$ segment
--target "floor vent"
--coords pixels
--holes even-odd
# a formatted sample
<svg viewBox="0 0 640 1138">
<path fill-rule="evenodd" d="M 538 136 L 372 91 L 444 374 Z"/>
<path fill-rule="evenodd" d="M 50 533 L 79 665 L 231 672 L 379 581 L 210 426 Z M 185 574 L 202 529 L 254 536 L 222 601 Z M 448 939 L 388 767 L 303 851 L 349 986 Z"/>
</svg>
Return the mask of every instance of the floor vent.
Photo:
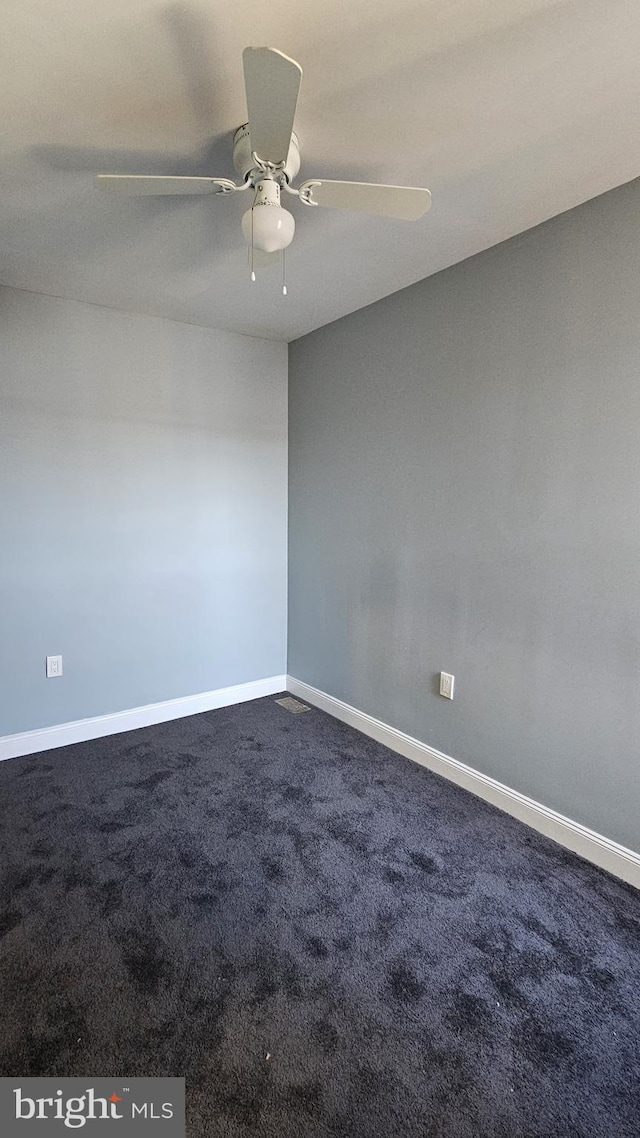
<svg viewBox="0 0 640 1138">
<path fill-rule="evenodd" d="M 287 696 L 276 700 L 273 702 L 275 702 L 290 712 L 296 714 L 310 710 L 309 706 L 304 704 L 291 696 Z"/>
</svg>

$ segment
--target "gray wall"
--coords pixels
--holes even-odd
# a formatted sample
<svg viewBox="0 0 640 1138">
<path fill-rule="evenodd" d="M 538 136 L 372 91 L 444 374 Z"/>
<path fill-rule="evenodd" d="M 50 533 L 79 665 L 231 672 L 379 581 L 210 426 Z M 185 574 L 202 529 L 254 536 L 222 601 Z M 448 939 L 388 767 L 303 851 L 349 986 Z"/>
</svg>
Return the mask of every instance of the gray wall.
<svg viewBox="0 0 640 1138">
<path fill-rule="evenodd" d="M 640 843 L 640 185 L 637 181 L 290 344 L 290 461 L 289 672 L 637 850 Z M 456 698 L 451 704 L 434 693 L 434 674 L 442 669 L 456 674 Z"/>
<path fill-rule="evenodd" d="M 286 665 L 286 345 L 7 289 L 0 292 L 0 735 L 114 711 L 283 673 Z M 62 653 L 64 678 L 44 679 L 44 656 Z"/>
</svg>

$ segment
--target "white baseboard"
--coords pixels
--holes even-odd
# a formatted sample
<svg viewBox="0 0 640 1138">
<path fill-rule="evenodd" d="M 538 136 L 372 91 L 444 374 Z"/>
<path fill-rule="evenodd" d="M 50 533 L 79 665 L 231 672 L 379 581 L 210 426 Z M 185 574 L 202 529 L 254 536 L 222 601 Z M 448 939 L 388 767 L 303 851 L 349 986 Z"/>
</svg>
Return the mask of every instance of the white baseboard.
<svg viewBox="0 0 640 1138">
<path fill-rule="evenodd" d="M 192 715 L 275 694 L 286 690 L 286 676 L 280 675 L 185 697 L 160 702 L 118 712 L 11 735 L 0 737 L 0 761 L 64 746 Z"/>
<path fill-rule="evenodd" d="M 640 889 L 640 854 L 570 819 L 521 793 L 408 735 L 289 675 L 285 686 L 289 692 L 344 722 L 396 752 L 426 767 L 494 805 L 589 861 Z"/>
</svg>

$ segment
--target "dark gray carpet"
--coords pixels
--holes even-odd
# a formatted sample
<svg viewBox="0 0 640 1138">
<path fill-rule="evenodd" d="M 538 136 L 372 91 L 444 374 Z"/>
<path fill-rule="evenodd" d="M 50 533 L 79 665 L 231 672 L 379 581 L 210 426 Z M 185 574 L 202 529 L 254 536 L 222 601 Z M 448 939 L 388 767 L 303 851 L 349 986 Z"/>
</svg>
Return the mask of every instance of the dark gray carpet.
<svg viewBox="0 0 640 1138">
<path fill-rule="evenodd" d="M 0 898 L 0 1074 L 107 1076 L 185 1074 L 190 1136 L 290 1138 L 637 1138 L 640 1131 L 640 895 L 467 794 L 315 710 L 295 717 L 268 699 L 1 765 L 2 891 Z"/>
</svg>

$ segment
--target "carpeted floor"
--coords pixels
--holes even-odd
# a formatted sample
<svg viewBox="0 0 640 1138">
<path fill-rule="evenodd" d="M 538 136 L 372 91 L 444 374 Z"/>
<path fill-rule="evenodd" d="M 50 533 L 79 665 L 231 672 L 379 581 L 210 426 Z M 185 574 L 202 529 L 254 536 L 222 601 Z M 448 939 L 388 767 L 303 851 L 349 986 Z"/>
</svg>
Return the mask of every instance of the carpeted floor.
<svg viewBox="0 0 640 1138">
<path fill-rule="evenodd" d="M 495 810 L 316 710 L 295 716 L 268 699 L 1 764 L 0 1075 L 186 1075 L 188 1135 L 244 1138 L 637 1138 L 640 1133 L 640 895 Z"/>
</svg>

